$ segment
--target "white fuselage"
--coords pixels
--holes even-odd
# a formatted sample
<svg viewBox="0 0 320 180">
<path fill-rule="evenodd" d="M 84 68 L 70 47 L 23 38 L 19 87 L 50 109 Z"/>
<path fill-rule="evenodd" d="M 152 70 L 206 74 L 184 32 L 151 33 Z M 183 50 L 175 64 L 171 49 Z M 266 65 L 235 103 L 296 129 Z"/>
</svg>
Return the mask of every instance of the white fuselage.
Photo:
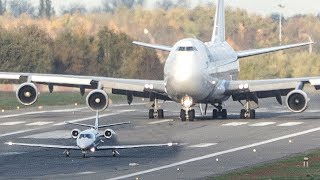
<svg viewBox="0 0 320 180">
<path fill-rule="evenodd" d="M 204 43 L 196 39 L 184 39 L 176 43 L 173 47 L 167 59 L 164 70 L 164 77 L 166 90 L 170 98 L 180 103 L 185 96 L 191 97 L 194 103 L 211 103 L 211 104 L 224 101 L 230 97 L 225 95 L 225 87 L 228 80 L 233 80 L 237 79 L 239 71 L 239 62 L 237 58 L 237 55 L 230 45 L 225 42 L 221 43 Z"/>
<path fill-rule="evenodd" d="M 76 140 L 77 146 L 83 151 L 95 151 L 97 146 L 102 142 L 100 137 L 101 137 L 98 131 L 94 129 L 87 129 L 89 130 L 82 131 L 78 136 Z"/>
</svg>

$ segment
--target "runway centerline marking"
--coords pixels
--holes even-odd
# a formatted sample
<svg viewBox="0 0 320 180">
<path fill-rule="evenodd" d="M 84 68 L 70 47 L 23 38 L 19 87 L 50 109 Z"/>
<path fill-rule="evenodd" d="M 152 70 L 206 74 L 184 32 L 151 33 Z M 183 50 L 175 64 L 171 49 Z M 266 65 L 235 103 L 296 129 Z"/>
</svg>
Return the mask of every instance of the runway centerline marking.
<svg viewBox="0 0 320 180">
<path fill-rule="evenodd" d="M 11 126 L 21 124 L 26 123 L 26 121 L 16 121 L 12 122 L 9 122 L 1 123 L 0 126 Z"/>
<path fill-rule="evenodd" d="M 175 120 L 171 119 L 164 119 L 166 120 L 161 120 L 147 123 L 150 125 L 158 124 L 168 122 L 172 122 Z"/>
<path fill-rule="evenodd" d="M 239 147 L 210 154 L 193 158 L 162 166 L 138 172 L 125 175 L 107 179 L 108 180 L 117 180 L 129 178 L 134 177 L 141 175 L 166 169 L 194 162 L 211 158 L 218 156 L 235 152 L 260 146 L 268 144 L 282 140 L 291 138 L 308 134 L 315 132 L 320 131 L 320 127 L 312 129 L 311 129 L 291 134 L 263 141 Z"/>
<path fill-rule="evenodd" d="M 189 146 L 187 147 L 194 148 L 204 148 L 212 146 L 217 145 L 217 143 L 200 143 L 202 144 L 198 144 Z"/>
<path fill-rule="evenodd" d="M 232 123 L 222 124 L 222 126 L 239 126 L 248 124 L 250 122 L 230 122 Z"/>
<path fill-rule="evenodd" d="M 27 124 L 25 125 L 27 126 L 41 126 L 53 123 L 53 122 L 37 121 L 39 122 L 35 122 Z"/>
<path fill-rule="evenodd" d="M 302 122 L 287 122 L 289 123 L 285 123 L 277 125 L 277 126 L 282 127 L 294 126 L 299 125 L 304 123 Z"/>
<path fill-rule="evenodd" d="M 257 123 L 249 125 L 249 126 L 254 127 L 261 127 L 271 125 L 276 124 L 276 122 L 259 122 L 261 123 Z"/>
</svg>

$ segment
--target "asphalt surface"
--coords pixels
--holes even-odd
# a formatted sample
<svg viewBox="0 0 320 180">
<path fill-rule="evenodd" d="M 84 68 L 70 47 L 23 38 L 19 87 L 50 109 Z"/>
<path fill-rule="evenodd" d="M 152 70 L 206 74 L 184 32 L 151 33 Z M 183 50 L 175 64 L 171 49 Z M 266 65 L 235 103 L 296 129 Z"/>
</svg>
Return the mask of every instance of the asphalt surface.
<svg viewBox="0 0 320 180">
<path fill-rule="evenodd" d="M 277 104 L 275 99 L 262 100 L 255 120 L 242 120 L 238 118 L 241 107 L 240 103 L 228 101 L 226 105 L 229 113 L 229 120 L 210 120 L 201 116 L 197 107 L 197 120 L 193 122 L 181 122 L 178 117 L 180 109 L 178 104 L 168 102 L 161 105 L 165 110 L 165 120 L 151 120 L 147 119 L 147 108 L 140 103 L 129 106 L 124 104 L 112 105 L 106 111 L 101 114 L 100 124 L 104 124 L 128 121 L 132 124 L 112 128 L 117 132 L 120 144 L 134 144 L 180 142 L 180 146 L 121 150 L 120 156 L 112 157 L 111 151 L 101 151 L 88 154 L 87 158 L 82 158 L 81 152 L 71 151 L 71 157 L 65 157 L 62 150 L 58 150 L 30 147 L 10 146 L 3 144 L 9 141 L 16 142 L 67 145 L 74 145 L 76 140 L 70 139 L 70 131 L 78 127 L 63 124 L 64 121 L 70 121 L 90 124 L 94 123 L 95 114 L 85 107 L 72 106 L 32 108 L 0 112 L 0 179 L 202 179 L 219 175 L 236 169 L 263 163 L 293 154 L 306 151 L 320 147 L 320 95 L 313 95 L 310 102 L 309 108 L 306 112 L 299 114 L 289 112 L 286 107 Z"/>
</svg>

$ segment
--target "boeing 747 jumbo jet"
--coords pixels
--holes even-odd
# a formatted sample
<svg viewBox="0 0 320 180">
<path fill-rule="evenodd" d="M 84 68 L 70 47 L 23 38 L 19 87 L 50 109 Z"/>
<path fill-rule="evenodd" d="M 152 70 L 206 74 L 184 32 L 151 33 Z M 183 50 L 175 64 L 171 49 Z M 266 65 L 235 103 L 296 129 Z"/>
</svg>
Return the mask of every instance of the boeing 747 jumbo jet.
<svg viewBox="0 0 320 180">
<path fill-rule="evenodd" d="M 192 108 L 197 104 L 206 104 L 205 112 L 209 104 L 215 107 L 212 114 L 212 118 L 227 118 L 227 107 L 223 107 L 223 102 L 227 100 L 231 97 L 234 101 L 239 101 L 244 107 L 240 113 L 240 118 L 255 118 L 255 108 L 254 104 L 258 104 L 260 98 L 275 97 L 278 102 L 282 104 L 282 96 L 286 96 L 286 103 L 289 109 L 294 112 L 302 112 L 307 109 L 309 99 L 303 89 L 306 84 L 310 84 L 320 90 L 320 77 L 291 78 L 287 79 L 249 80 L 237 80 L 238 75 L 240 70 L 239 65 L 239 60 L 243 58 L 312 44 L 312 42 L 289 45 L 267 48 L 242 51 L 236 52 L 225 40 L 225 15 L 224 0 L 219 0 L 217 6 L 212 39 L 208 42 L 202 42 L 197 39 L 189 38 L 180 40 L 172 46 L 155 45 L 139 42 L 132 42 L 135 44 L 146 47 L 170 52 L 165 64 L 164 71 L 164 80 L 157 81 L 145 80 L 122 79 L 102 77 L 79 76 L 44 74 L 22 73 L 10 73 L 4 72 L 0 73 L 0 79 L 10 79 L 17 80 L 26 79 L 25 83 L 21 84 L 16 93 L 18 100 L 25 105 L 31 105 L 38 99 L 38 91 L 35 84 L 47 84 L 51 93 L 54 86 L 64 86 L 79 87 L 81 94 L 84 94 L 85 89 L 94 89 L 87 96 L 86 100 L 88 105 L 91 109 L 100 111 L 106 109 L 108 105 L 108 96 L 105 90 L 109 90 L 109 93 L 123 95 L 127 96 L 128 103 L 131 104 L 134 97 L 140 97 L 149 98 L 153 104 L 149 111 L 149 118 L 164 118 L 163 110 L 158 107 L 158 100 L 163 100 L 174 101 L 182 105 L 180 116 L 182 121 L 188 120 L 193 121 L 195 117 L 195 110 Z"/>
<path fill-rule="evenodd" d="M 117 143 L 117 139 L 116 134 L 112 129 L 106 129 L 103 134 L 99 134 L 99 128 L 107 128 L 120 125 L 129 124 L 130 122 L 119 123 L 106 125 L 100 125 L 99 127 L 98 120 L 99 122 L 98 111 L 97 113 L 96 121 L 94 126 L 90 125 L 67 122 L 65 123 L 80 126 L 89 127 L 90 129 L 85 130 L 81 132 L 77 129 L 72 130 L 71 133 L 72 138 L 76 139 L 76 146 L 55 145 L 43 144 L 34 144 L 20 143 L 6 142 L 5 144 L 12 146 L 12 145 L 23 146 L 37 147 L 57 149 L 65 149 L 65 154 L 68 158 L 70 155 L 70 150 L 81 150 L 84 158 L 88 152 L 94 153 L 95 151 L 106 150 L 111 150 L 114 157 L 120 153 L 116 150 L 123 149 L 141 148 L 152 147 L 159 147 L 164 146 L 171 147 L 177 145 L 177 143 L 155 144 L 128 145 L 108 145 L 106 146 L 100 145 L 104 142 L 103 139 L 110 141 L 113 143 Z"/>
</svg>

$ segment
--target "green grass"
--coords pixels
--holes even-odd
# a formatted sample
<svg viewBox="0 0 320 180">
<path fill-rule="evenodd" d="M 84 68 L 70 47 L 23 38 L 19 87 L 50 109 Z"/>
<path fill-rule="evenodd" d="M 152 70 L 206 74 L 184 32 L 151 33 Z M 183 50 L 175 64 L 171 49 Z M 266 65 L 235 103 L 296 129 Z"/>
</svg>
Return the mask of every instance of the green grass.
<svg viewBox="0 0 320 180">
<path fill-rule="evenodd" d="M 274 180 L 297 179 L 308 179 L 306 180 L 320 179 L 320 150 L 316 150 L 311 152 L 305 153 L 296 154 L 280 160 L 262 165 L 257 166 L 255 167 L 247 168 L 216 177 L 211 179 L 218 180 L 226 180 L 241 179 L 239 180 L 256 179 L 268 180 L 270 179 Z M 304 157 L 309 157 L 309 168 L 303 167 L 303 161 Z"/>
<path fill-rule="evenodd" d="M 38 99 L 36 103 L 31 106 L 25 106 L 19 103 L 15 95 L 15 92 L 1 92 L 0 95 L 0 109 L 4 109 L 7 110 L 11 109 L 15 109 L 19 106 L 21 108 L 29 107 L 46 106 L 70 105 L 72 105 L 76 103 L 80 105 L 81 104 L 85 104 L 86 102 L 86 95 L 81 97 L 80 93 L 74 92 L 60 92 L 49 94 L 51 93 L 41 93 L 38 97 Z M 114 95 L 109 95 L 113 102 L 117 102 L 124 101 L 126 97 L 122 96 Z"/>
</svg>

